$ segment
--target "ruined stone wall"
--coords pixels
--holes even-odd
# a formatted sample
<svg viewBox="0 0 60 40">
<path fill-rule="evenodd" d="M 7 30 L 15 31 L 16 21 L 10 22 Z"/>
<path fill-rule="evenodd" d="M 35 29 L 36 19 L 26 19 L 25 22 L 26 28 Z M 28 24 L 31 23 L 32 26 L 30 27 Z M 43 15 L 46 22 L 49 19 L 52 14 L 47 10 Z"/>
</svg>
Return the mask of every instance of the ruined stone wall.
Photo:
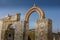
<svg viewBox="0 0 60 40">
<path fill-rule="evenodd" d="M 14 40 L 23 40 L 23 35 L 22 22 L 20 20 L 20 14 L 17 14 L 13 15 L 9 15 L 1 20 L 4 22 L 0 23 L 0 40 L 5 40 L 5 31 L 10 27 L 11 29 L 11 24 L 13 29 L 14 27 L 14 33 L 15 31 L 14 36 Z M 2 25 L 2 23 L 3 23 L 3 24 Z M 9 25 L 10 25 L 10 26 L 9 27 Z M 7 34 L 6 33 L 6 35 L 7 35 Z"/>
</svg>

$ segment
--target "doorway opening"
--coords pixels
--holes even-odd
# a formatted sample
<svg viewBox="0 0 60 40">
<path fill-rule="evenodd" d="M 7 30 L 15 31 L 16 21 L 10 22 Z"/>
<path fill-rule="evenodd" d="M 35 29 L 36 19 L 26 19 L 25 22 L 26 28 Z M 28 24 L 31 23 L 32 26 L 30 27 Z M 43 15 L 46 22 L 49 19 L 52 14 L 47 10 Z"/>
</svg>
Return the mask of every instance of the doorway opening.
<svg viewBox="0 0 60 40">
<path fill-rule="evenodd" d="M 35 40 L 35 35 L 36 23 L 37 19 L 38 21 L 39 15 L 37 12 L 34 12 L 30 15 L 29 20 L 29 34 L 28 35 L 30 35 L 32 40 Z M 29 37 L 30 36 L 28 36 L 28 37 Z M 33 37 L 33 38 L 32 39 L 32 37 Z"/>
<path fill-rule="evenodd" d="M 4 40 L 14 40 L 14 29 L 9 27 L 7 30 L 5 30 Z"/>
</svg>

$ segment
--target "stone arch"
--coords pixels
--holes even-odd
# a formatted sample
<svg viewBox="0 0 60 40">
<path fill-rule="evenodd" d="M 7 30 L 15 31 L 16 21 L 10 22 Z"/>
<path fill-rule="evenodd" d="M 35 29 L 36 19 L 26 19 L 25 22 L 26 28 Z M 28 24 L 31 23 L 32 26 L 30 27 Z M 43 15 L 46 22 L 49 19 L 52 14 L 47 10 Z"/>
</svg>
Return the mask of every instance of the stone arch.
<svg viewBox="0 0 60 40">
<path fill-rule="evenodd" d="M 29 24 L 29 19 L 30 15 L 34 12 L 37 12 L 39 14 L 40 18 L 40 19 L 44 19 L 45 17 L 45 15 L 43 11 L 41 11 L 43 10 L 35 6 L 34 6 L 26 13 L 24 21 L 24 39 L 27 40 L 28 40 L 28 36 Z"/>
<path fill-rule="evenodd" d="M 28 21 L 29 20 L 29 16 L 34 12 L 37 12 L 39 14 L 40 18 L 41 19 L 45 18 L 45 14 L 44 14 L 43 10 L 37 7 L 34 7 L 30 9 L 25 16 L 25 19 L 23 20 Z"/>
<path fill-rule="evenodd" d="M 17 24 L 9 24 L 6 29 L 13 28 L 11 29 L 16 29 L 13 27 Z"/>
<path fill-rule="evenodd" d="M 14 40 L 14 31 L 15 33 L 14 28 L 11 28 L 12 24 L 9 24 L 6 30 L 5 31 L 4 36 L 4 40 Z"/>
<path fill-rule="evenodd" d="M 10 28 L 10 27 L 15 24 L 7 22 L 10 24 L 7 24 L 3 25 L 1 33 L 2 33 L 1 36 L 1 40 L 7 40 L 5 38 L 6 34 L 5 36 L 7 30 L 11 29 L 10 30 L 12 31 L 12 29 L 14 33 L 15 31 L 15 29 L 14 28 Z M 15 33 L 14 34 L 15 36 Z"/>
</svg>

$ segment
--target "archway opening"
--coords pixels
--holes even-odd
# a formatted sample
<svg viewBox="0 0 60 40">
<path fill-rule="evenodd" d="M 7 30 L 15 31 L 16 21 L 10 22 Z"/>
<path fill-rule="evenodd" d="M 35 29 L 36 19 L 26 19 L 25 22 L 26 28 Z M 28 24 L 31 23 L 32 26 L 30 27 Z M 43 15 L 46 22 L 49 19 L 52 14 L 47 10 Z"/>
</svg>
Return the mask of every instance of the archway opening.
<svg viewBox="0 0 60 40">
<path fill-rule="evenodd" d="M 29 29 L 35 29 L 36 28 L 36 24 L 37 18 L 38 20 L 40 16 L 39 15 L 37 12 L 34 12 L 30 15 L 29 20 Z"/>
<path fill-rule="evenodd" d="M 14 28 L 12 28 L 12 25 L 9 25 L 7 29 L 8 30 L 5 30 L 4 40 L 14 40 Z"/>
<path fill-rule="evenodd" d="M 35 29 L 36 29 L 36 21 L 37 21 L 37 19 L 39 19 L 40 16 L 39 15 L 37 12 L 33 12 L 30 16 L 29 18 L 29 33 L 31 37 L 33 37 L 33 39 L 32 40 L 35 40 Z M 28 36 L 28 37 L 30 37 Z M 34 33 L 34 34 L 33 33 Z M 33 35 L 32 34 L 33 34 Z M 28 40 L 29 40 L 29 39 Z"/>
</svg>

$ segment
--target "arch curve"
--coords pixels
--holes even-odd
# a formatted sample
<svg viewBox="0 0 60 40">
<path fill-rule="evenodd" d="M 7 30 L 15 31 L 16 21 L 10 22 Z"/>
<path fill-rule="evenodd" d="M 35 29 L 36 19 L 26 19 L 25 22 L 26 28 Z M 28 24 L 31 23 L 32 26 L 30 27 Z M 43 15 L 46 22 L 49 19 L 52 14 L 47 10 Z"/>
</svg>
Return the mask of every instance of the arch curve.
<svg viewBox="0 0 60 40">
<path fill-rule="evenodd" d="M 40 19 L 44 19 L 45 17 L 45 15 L 43 11 L 39 8 L 35 6 L 33 7 L 29 10 L 25 16 L 24 23 L 24 37 L 22 37 L 26 40 L 28 40 L 28 36 L 29 24 L 29 18 L 32 13 L 36 11 L 39 15 L 40 17 Z"/>
<path fill-rule="evenodd" d="M 44 14 L 43 10 L 37 7 L 32 7 L 27 13 L 25 16 L 25 19 L 23 20 L 28 21 L 29 20 L 29 16 L 34 12 L 37 12 L 39 14 L 40 18 L 41 19 L 45 18 L 45 14 Z"/>
</svg>

